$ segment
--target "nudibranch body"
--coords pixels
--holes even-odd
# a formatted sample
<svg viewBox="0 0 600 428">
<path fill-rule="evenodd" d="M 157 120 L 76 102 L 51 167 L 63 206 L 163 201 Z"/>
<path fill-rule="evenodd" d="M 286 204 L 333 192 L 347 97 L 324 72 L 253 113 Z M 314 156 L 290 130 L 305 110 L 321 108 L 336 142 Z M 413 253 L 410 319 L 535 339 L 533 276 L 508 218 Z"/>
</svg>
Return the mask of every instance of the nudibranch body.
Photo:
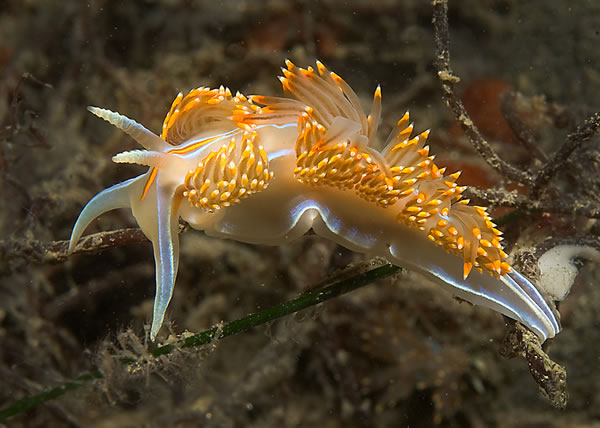
<svg viewBox="0 0 600 428">
<path fill-rule="evenodd" d="M 288 98 L 234 95 L 227 88 L 211 89 L 201 87 L 184 96 L 178 95 L 165 119 L 160 137 L 130 119 L 107 110 L 91 107 L 90 111 L 126 132 L 146 149 L 123 152 L 113 157 L 114 162 L 142 164 L 151 167 L 146 173 L 100 192 L 85 206 L 74 227 L 69 248 L 71 252 L 90 221 L 108 210 L 130 207 L 140 227 L 153 244 L 156 267 L 156 290 L 151 336 L 155 340 L 173 291 L 179 257 L 178 218 L 209 235 L 251 243 L 276 245 L 296 239 L 310 230 L 354 251 L 385 257 L 392 263 L 419 271 L 467 301 L 493 309 L 525 324 L 543 340 L 556 334 L 560 329 L 558 320 L 535 286 L 508 264 L 500 242 L 502 237 L 483 207 L 472 206 L 460 196 L 464 188 L 456 184 L 459 173 L 447 175 L 436 166 L 426 144 L 428 130 L 411 138 L 413 128 L 407 112 L 398 122 L 381 153 L 372 148 L 381 113 L 381 90 L 376 88 L 371 114 L 365 115 L 354 92 L 340 77 L 317 62 L 317 70 L 298 68 L 287 60 L 281 81 Z"/>
</svg>

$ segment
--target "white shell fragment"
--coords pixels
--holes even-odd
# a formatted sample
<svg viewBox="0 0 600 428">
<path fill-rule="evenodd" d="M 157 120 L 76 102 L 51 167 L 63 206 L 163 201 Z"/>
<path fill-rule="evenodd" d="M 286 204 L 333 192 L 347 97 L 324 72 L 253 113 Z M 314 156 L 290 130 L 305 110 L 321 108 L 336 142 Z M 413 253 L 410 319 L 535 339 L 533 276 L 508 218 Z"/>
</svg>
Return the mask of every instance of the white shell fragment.
<svg viewBox="0 0 600 428">
<path fill-rule="evenodd" d="M 553 300 L 562 301 L 567 297 L 578 273 L 578 269 L 574 262 L 575 258 L 582 258 L 591 261 L 600 262 L 600 251 L 591 246 L 563 245 L 558 245 L 544 253 L 539 259 L 538 264 L 541 274 L 539 288 L 547 293 Z"/>
</svg>

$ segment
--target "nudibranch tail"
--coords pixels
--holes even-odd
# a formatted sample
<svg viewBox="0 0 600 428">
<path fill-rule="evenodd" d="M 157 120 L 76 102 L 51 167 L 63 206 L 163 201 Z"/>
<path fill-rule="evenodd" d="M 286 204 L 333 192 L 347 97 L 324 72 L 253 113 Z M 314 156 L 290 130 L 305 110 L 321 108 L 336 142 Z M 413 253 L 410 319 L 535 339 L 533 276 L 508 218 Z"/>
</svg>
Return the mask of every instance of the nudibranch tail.
<svg viewBox="0 0 600 428">
<path fill-rule="evenodd" d="M 462 267 L 455 256 L 439 247 L 428 247 L 417 242 L 417 238 L 409 235 L 401 241 L 392 244 L 386 257 L 392 263 L 404 266 L 421 273 L 449 291 L 455 296 L 479 306 L 487 307 L 521 322 L 531 330 L 543 341 L 556 335 L 560 330 L 560 323 L 547 302 L 532 283 L 514 270 L 506 274 L 495 277 L 488 273 L 475 270 L 465 278 Z"/>
<path fill-rule="evenodd" d="M 552 310 L 538 289 L 526 278 L 518 272 L 513 270 L 504 277 L 510 278 L 516 287 L 524 291 L 530 298 L 541 312 L 538 318 L 544 320 L 548 323 L 546 337 L 552 337 L 558 333 L 561 329 L 560 321 L 556 314 Z"/>
</svg>

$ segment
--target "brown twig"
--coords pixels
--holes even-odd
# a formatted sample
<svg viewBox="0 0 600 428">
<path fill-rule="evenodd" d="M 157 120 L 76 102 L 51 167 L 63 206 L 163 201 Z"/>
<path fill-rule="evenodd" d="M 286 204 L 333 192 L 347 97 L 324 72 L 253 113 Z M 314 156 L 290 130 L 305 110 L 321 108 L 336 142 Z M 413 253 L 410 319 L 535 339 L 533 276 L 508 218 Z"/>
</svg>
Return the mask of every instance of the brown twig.
<svg viewBox="0 0 600 428">
<path fill-rule="evenodd" d="M 20 111 L 21 103 L 21 87 L 26 81 L 30 81 L 40 86 L 47 88 L 53 88 L 51 85 L 38 79 L 30 73 L 26 72 L 21 75 L 12 92 L 12 97 L 7 117 L 3 119 L 4 123 L 0 132 L 0 141 L 12 138 L 21 133 L 27 134 L 37 141 L 37 145 L 46 148 L 50 147 L 45 138 L 35 127 L 32 123 L 22 124 L 20 119 L 31 116 L 34 113 L 29 110 L 22 112 Z"/>
<path fill-rule="evenodd" d="M 567 160 L 572 153 L 585 142 L 594 136 L 600 128 L 600 112 L 597 112 L 585 121 L 572 133 L 568 135 L 564 143 L 552 157 L 550 161 L 545 164 L 536 176 L 530 194 L 532 198 L 538 198 L 544 188 L 551 179 L 564 165 Z"/>
<path fill-rule="evenodd" d="M 486 162 L 505 177 L 523 185 L 534 185 L 534 180 L 527 172 L 518 170 L 498 157 L 481 135 L 469 117 L 462 103 L 454 91 L 454 86 L 460 79 L 454 75 L 450 67 L 448 18 L 447 13 L 448 9 L 447 0 L 432 0 L 437 56 L 436 65 L 439 78 L 442 84 L 444 98 L 463 128 L 469 140 Z M 543 350 L 538 338 L 530 331 L 519 323 L 509 320 L 510 329 L 500 353 L 508 357 L 521 356 L 527 361 L 530 373 L 539 386 L 542 393 L 555 407 L 564 408 L 568 400 L 566 381 L 566 371 L 563 367 L 551 360 Z M 595 206 L 584 206 L 572 203 L 568 204 L 563 200 L 533 200 L 518 193 L 504 190 L 482 190 L 469 188 L 467 197 L 482 200 L 490 204 L 516 207 L 530 211 L 546 211 L 572 214 L 578 211 L 589 217 L 600 217 L 600 209 Z M 574 140 L 569 146 L 570 152 L 565 148 L 559 152 L 568 154 L 595 132 L 600 123 L 587 120 L 587 125 L 575 132 L 569 140 Z M 559 163 L 556 156 L 542 170 L 548 170 L 547 180 L 543 181 L 541 173 L 536 178 L 535 183 L 545 184 L 555 171 L 554 165 Z M 534 144 L 533 138 L 526 142 Z"/>
<path fill-rule="evenodd" d="M 514 91 L 508 91 L 502 96 L 500 105 L 503 116 L 516 136 L 521 145 L 531 154 L 534 155 L 543 162 L 547 162 L 548 158 L 537 142 L 535 137 L 531 131 L 523 122 L 514 108 L 516 99 L 516 95 Z"/>
<path fill-rule="evenodd" d="M 411 101 L 418 97 L 420 93 L 435 86 L 435 79 L 429 74 L 421 74 L 410 82 L 409 86 L 403 89 L 402 93 L 394 97 L 393 101 L 388 107 L 390 111 L 396 111 L 401 110 L 411 103 Z"/>
<path fill-rule="evenodd" d="M 442 83 L 443 95 L 445 100 L 463 129 L 471 144 L 489 165 L 505 177 L 523 185 L 529 185 L 533 183 L 532 177 L 527 173 L 512 166 L 498 156 L 481 134 L 469 116 L 462 102 L 455 92 L 453 86 L 461 80 L 453 72 L 450 66 L 449 35 L 447 12 L 448 7 L 447 0 L 433 0 L 433 22 L 435 31 L 436 57 L 435 65 L 437 69 L 438 77 Z"/>
<path fill-rule="evenodd" d="M 568 401 L 567 382 L 566 383 L 567 376 L 566 369 L 562 366 L 551 360 L 549 356 L 544 352 L 537 336 L 519 323 L 507 319 L 510 330 L 504 340 L 500 350 L 501 355 L 507 358 L 512 358 L 520 356 L 526 359 L 530 373 L 538 385 L 543 396 L 548 399 L 554 407 L 564 409 Z"/>
<path fill-rule="evenodd" d="M 593 203 L 585 203 L 563 199 L 534 200 L 515 191 L 510 192 L 502 189 L 479 189 L 471 187 L 465 190 L 464 195 L 475 203 L 491 206 L 501 206 L 520 209 L 526 212 L 547 212 L 560 214 L 579 215 L 591 218 L 600 218 L 600 206 Z M 68 257 L 68 240 L 53 241 L 45 243 L 35 240 L 8 240 L 0 242 L 0 259 L 6 262 L 20 258 L 37 263 L 53 263 L 64 262 Z M 148 241 L 140 228 L 129 228 L 83 236 L 72 254 L 94 254 L 110 248 L 119 247 Z"/>
<path fill-rule="evenodd" d="M 567 198 L 553 199 L 533 200 L 529 197 L 521 194 L 516 191 L 509 191 L 502 189 L 481 189 L 470 187 L 464 191 L 464 196 L 468 198 L 473 202 L 477 204 L 496 206 L 501 206 L 521 209 L 528 212 L 545 212 L 558 214 L 577 215 L 592 218 L 600 218 L 600 206 L 592 202 L 583 202 Z"/>
<path fill-rule="evenodd" d="M 11 240 L 7 241 L 0 241 L 0 258 L 6 262 L 20 258 L 39 263 L 53 263 L 62 262 L 66 260 L 68 256 L 68 249 L 69 241 L 65 240 L 55 241 L 45 243 L 35 240 Z M 128 245 L 134 243 L 146 242 L 148 241 L 141 229 L 135 228 L 130 228 L 107 232 L 102 232 L 86 236 L 81 239 L 72 254 L 97 253 L 106 249 Z"/>
</svg>

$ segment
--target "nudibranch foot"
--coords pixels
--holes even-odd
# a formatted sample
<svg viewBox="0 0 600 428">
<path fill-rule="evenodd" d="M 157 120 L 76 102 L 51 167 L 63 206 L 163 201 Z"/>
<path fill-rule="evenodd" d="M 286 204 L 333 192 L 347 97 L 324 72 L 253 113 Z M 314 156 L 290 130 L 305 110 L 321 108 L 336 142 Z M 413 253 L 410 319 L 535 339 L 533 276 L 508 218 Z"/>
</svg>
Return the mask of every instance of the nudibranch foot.
<svg viewBox="0 0 600 428">
<path fill-rule="evenodd" d="M 461 195 L 466 188 L 456 183 L 460 173 L 447 174 L 436 165 L 427 145 L 429 130 L 414 135 L 408 112 L 395 125 L 382 152 L 373 149 L 381 114 L 381 88 L 375 90 L 370 115 L 364 114 L 357 95 L 341 77 L 327 69 L 321 62 L 304 70 L 287 61 L 280 80 L 287 98 L 256 95 L 247 97 L 223 87 L 216 89 L 201 87 L 175 97 L 158 136 L 132 120 L 108 110 L 90 107 L 90 111 L 126 132 L 147 149 L 122 152 L 112 159 L 118 163 L 133 163 L 149 166 L 147 173 L 98 193 L 84 208 L 73 229 L 69 251 L 73 249 L 82 232 L 94 218 L 111 209 L 130 208 L 141 229 L 153 244 L 157 283 L 150 339 L 155 340 L 173 292 L 179 257 L 178 218 L 183 218 L 189 225 L 212 236 L 259 244 L 276 245 L 294 240 L 312 228 L 319 235 L 355 251 L 387 258 L 390 262 L 419 271 L 463 299 L 492 309 L 523 323 L 544 340 L 560 332 L 559 320 L 535 285 L 511 268 L 501 244 L 502 236 L 484 207 L 470 205 Z"/>
<path fill-rule="evenodd" d="M 166 309 L 172 296 L 178 265 L 179 252 L 178 229 L 178 218 L 175 214 L 181 197 L 168 186 L 160 186 L 160 176 L 157 180 L 157 186 L 150 192 L 144 200 L 140 199 L 148 173 L 115 185 L 97 194 L 83 209 L 74 226 L 69 245 L 69 253 L 72 253 L 83 232 L 92 221 L 105 212 L 119 208 L 131 208 L 134 215 L 141 229 L 152 243 L 154 252 L 156 269 L 156 290 L 151 335 L 153 340 L 161 327 Z"/>
</svg>

